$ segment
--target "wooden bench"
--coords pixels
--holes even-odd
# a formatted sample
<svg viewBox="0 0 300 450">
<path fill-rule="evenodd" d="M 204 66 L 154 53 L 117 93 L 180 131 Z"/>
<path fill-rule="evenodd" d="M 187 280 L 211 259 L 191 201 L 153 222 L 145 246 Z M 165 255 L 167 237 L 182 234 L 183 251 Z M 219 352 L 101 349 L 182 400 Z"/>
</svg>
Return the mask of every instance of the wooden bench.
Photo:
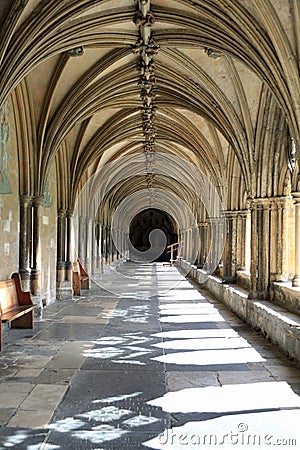
<svg viewBox="0 0 300 450">
<path fill-rule="evenodd" d="M 83 267 L 83 266 L 80 259 L 78 257 L 77 261 L 72 263 L 72 282 L 73 294 L 76 296 L 80 296 L 80 292 L 85 289 L 89 289 L 89 278 L 88 274 Z"/>
<path fill-rule="evenodd" d="M 81 289 L 88 290 L 89 288 L 89 276 L 85 269 L 84 268 L 80 259 L 78 257 L 77 261 L 79 265 L 80 275 L 80 281 Z"/>
<path fill-rule="evenodd" d="M 25 328 L 32 329 L 34 320 L 34 309 L 39 305 L 33 304 L 30 292 L 25 292 L 22 290 L 21 281 L 19 273 L 14 273 L 10 280 L 7 280 L 0 282 L 0 307 L 1 323 L 9 323 L 11 328 Z M 0 327 L 0 350 L 1 352 L 2 334 L 2 327 Z"/>
</svg>

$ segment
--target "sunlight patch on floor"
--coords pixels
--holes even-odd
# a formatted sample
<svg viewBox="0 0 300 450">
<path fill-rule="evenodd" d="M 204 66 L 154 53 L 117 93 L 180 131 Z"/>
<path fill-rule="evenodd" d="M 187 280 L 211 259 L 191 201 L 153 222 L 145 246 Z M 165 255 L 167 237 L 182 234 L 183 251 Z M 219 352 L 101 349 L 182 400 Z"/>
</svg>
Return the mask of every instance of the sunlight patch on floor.
<svg viewBox="0 0 300 450">
<path fill-rule="evenodd" d="M 254 349 L 250 347 L 246 349 L 241 349 L 207 350 L 203 350 L 187 352 L 173 353 L 152 358 L 151 359 L 167 364 L 188 365 L 200 365 L 202 366 L 209 365 L 245 364 L 251 362 L 261 362 L 266 360 Z"/>
<path fill-rule="evenodd" d="M 197 388 L 184 389 L 176 392 L 169 392 L 162 397 L 148 402 L 152 406 L 160 407 L 165 411 L 171 413 L 212 412 L 217 413 L 232 412 L 268 409 L 285 408 L 300 408 L 300 397 L 294 393 L 290 386 L 285 382 L 260 382 L 258 383 L 246 384 L 226 385 L 218 387 L 212 386 Z"/>
<path fill-rule="evenodd" d="M 300 430 L 298 425 L 300 420 L 300 410 L 290 410 L 231 415 L 209 420 L 188 422 L 182 426 L 166 430 L 162 434 L 155 438 L 144 443 L 146 447 L 159 450 L 176 450 L 200 448 L 205 449 L 219 448 L 223 450 L 245 449 L 258 450 L 266 450 L 272 448 L 279 448 L 294 449 L 299 448 L 300 436 Z"/>
<path fill-rule="evenodd" d="M 225 320 L 220 314 L 216 313 L 217 314 L 196 314 L 192 315 L 190 314 L 186 314 L 171 316 L 165 316 L 160 318 L 160 321 L 164 323 L 193 323 L 214 322 L 225 322 Z"/>
<path fill-rule="evenodd" d="M 156 343 L 151 345 L 159 348 L 177 350 L 192 350 L 227 349 L 246 348 L 251 346 L 244 338 L 240 337 L 238 338 L 217 338 L 195 339 L 184 339 L 169 341 L 161 343 Z"/>
<path fill-rule="evenodd" d="M 168 339 L 179 339 L 200 338 L 204 339 L 209 338 L 232 338 L 239 337 L 238 333 L 232 329 L 202 329 L 200 330 L 180 330 L 168 331 L 152 334 L 151 336 L 163 338 Z"/>
</svg>

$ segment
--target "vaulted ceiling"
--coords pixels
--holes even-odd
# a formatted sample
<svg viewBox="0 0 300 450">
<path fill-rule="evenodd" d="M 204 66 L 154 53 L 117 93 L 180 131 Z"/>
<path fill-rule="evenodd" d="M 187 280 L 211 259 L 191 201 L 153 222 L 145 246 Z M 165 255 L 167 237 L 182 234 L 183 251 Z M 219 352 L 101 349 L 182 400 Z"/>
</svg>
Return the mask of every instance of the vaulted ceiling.
<svg viewBox="0 0 300 450">
<path fill-rule="evenodd" d="M 110 188 L 109 203 L 115 207 L 129 194 L 140 191 L 167 190 L 185 199 L 196 174 L 188 169 L 193 163 L 216 189 L 225 207 L 229 209 L 244 209 L 247 197 L 281 195 L 289 182 L 288 155 L 292 141 L 296 149 L 300 147 L 300 98 L 299 75 L 300 33 L 300 4 L 298 0 L 67 0 L 0 0 L 0 15 L 2 19 L 0 47 L 1 74 L 0 95 L 1 103 L 12 95 L 19 134 L 23 137 L 19 143 L 22 152 L 30 163 L 31 175 L 21 179 L 20 192 L 42 193 L 51 166 L 56 163 L 60 207 L 72 208 L 79 188 L 93 176 L 93 196 L 101 186 L 101 167 L 110 163 L 110 176 L 116 180 Z M 197 192 L 188 199 L 191 209 L 197 207 Z M 167 166 L 167 172 L 159 167 L 157 155 L 168 155 L 166 160 L 162 157 L 161 166 Z M 143 160 L 145 170 L 137 169 Z M 124 157 L 122 165 L 114 163 Z"/>
</svg>

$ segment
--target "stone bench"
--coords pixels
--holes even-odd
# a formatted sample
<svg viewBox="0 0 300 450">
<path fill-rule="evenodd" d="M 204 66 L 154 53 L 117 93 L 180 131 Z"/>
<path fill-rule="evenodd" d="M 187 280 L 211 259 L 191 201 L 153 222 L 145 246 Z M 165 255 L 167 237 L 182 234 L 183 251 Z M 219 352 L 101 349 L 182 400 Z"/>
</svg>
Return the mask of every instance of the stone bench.
<svg viewBox="0 0 300 450">
<path fill-rule="evenodd" d="M 0 282 L 0 307 L 1 323 L 8 323 L 11 328 L 23 328 L 32 329 L 34 320 L 34 310 L 38 305 L 33 304 L 30 292 L 24 292 L 22 289 L 20 276 L 18 273 L 14 273 L 11 278 L 11 279 Z M 1 352 L 2 338 L 2 327 L 0 327 L 0 350 Z"/>
</svg>

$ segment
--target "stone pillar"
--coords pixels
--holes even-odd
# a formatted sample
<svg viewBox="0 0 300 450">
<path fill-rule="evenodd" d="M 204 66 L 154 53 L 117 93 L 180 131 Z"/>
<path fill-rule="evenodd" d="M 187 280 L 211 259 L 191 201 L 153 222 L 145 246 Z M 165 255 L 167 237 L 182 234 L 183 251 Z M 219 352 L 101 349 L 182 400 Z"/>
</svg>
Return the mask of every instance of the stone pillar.
<svg viewBox="0 0 300 450">
<path fill-rule="evenodd" d="M 101 251 L 102 267 L 102 269 L 104 264 L 105 264 L 107 256 L 107 249 L 106 232 L 106 226 L 102 224 L 101 227 L 102 232 L 101 233 Z"/>
<path fill-rule="evenodd" d="M 83 264 L 85 264 L 85 260 L 86 252 L 85 254 L 86 248 L 86 221 L 85 217 L 79 217 L 78 222 L 78 257 L 82 260 Z"/>
<path fill-rule="evenodd" d="M 237 258 L 237 239 L 238 217 L 239 211 L 226 211 L 225 215 L 226 217 L 226 239 L 225 250 L 223 259 L 224 265 L 224 270 L 223 275 L 224 281 L 232 283 L 236 282 Z"/>
<path fill-rule="evenodd" d="M 182 254 L 184 260 L 188 260 L 188 234 L 187 230 L 183 230 L 182 233 L 182 239 L 183 243 Z"/>
<path fill-rule="evenodd" d="M 191 264 L 195 265 L 196 264 L 197 266 L 197 259 L 199 243 L 199 233 L 198 226 L 199 225 L 195 224 L 191 227 L 190 236 L 190 260 Z"/>
<path fill-rule="evenodd" d="M 97 263 L 97 226 L 94 219 L 92 219 L 91 222 L 91 241 L 92 239 L 91 246 L 91 274 L 94 274 L 96 269 Z"/>
<path fill-rule="evenodd" d="M 293 201 L 291 197 L 277 197 L 279 198 L 274 198 L 271 207 L 271 218 L 270 237 L 271 241 L 270 250 L 270 281 L 288 281 L 289 275 L 289 211 L 293 204 Z"/>
<path fill-rule="evenodd" d="M 257 211 L 256 204 L 254 200 L 250 202 L 251 222 L 251 238 L 250 242 L 251 248 L 250 273 L 250 291 L 249 298 L 254 298 L 256 294 L 257 290 L 258 260 L 258 256 L 257 254 L 258 250 L 258 245 L 257 222 Z"/>
<path fill-rule="evenodd" d="M 73 214 L 71 210 L 67 210 L 66 212 L 66 216 L 65 220 L 66 224 L 65 249 L 65 280 L 71 282 L 72 280 L 72 264 L 71 257 L 72 251 L 71 247 L 72 241 L 72 228 Z"/>
<path fill-rule="evenodd" d="M 295 287 L 300 287 L 300 192 L 295 192 L 294 191 L 293 196 L 295 203 L 295 272 L 292 284 Z"/>
<path fill-rule="evenodd" d="M 251 288 L 249 298 L 268 299 L 269 297 L 270 269 L 270 215 L 272 199 L 266 198 L 256 198 L 251 200 L 251 266 L 250 270 L 251 274 Z"/>
<path fill-rule="evenodd" d="M 99 223 L 97 223 L 97 232 L 96 236 L 97 242 L 96 240 L 96 245 L 97 257 L 96 255 L 97 261 L 97 269 L 100 269 L 102 265 L 102 255 L 101 257 L 102 251 L 102 225 Z"/>
<path fill-rule="evenodd" d="M 57 218 L 57 288 L 60 288 L 61 284 L 65 281 L 65 233 L 66 229 L 65 225 L 66 211 L 65 209 L 58 209 Z"/>
<path fill-rule="evenodd" d="M 270 270 L 270 210 L 271 206 L 269 201 L 261 203 L 258 211 L 259 219 L 258 223 L 259 227 L 259 242 L 260 244 L 258 250 L 259 250 L 258 279 L 258 287 L 259 297 L 265 299 L 269 297 L 269 284 L 270 280 L 269 276 Z"/>
<path fill-rule="evenodd" d="M 41 290 L 41 276 L 40 271 L 38 267 L 38 259 L 40 239 L 40 225 L 39 208 L 42 198 L 43 197 L 33 197 L 32 202 L 32 262 L 30 278 L 30 285 L 32 294 L 37 297 L 40 296 Z"/>
<path fill-rule="evenodd" d="M 203 268 L 207 258 L 207 245 L 208 226 L 207 222 L 202 222 L 200 225 L 200 255 L 199 264 L 200 268 Z"/>
<path fill-rule="evenodd" d="M 238 212 L 237 225 L 237 262 L 236 267 L 237 265 L 237 270 L 245 270 L 246 268 L 247 246 L 248 245 L 247 238 L 247 225 L 248 219 L 250 215 L 250 210 L 243 210 Z"/>
<path fill-rule="evenodd" d="M 22 281 L 22 286 L 25 291 L 30 291 L 30 264 L 31 242 L 31 197 L 22 195 L 20 197 L 20 226 L 19 259 L 19 271 Z"/>
<path fill-rule="evenodd" d="M 73 293 L 72 286 L 72 273 L 71 250 L 71 241 L 72 219 L 72 212 L 69 210 L 59 209 L 57 215 L 57 276 L 56 291 L 57 299 L 60 300 L 71 297 Z"/>
<path fill-rule="evenodd" d="M 214 217 L 216 218 L 208 218 L 206 222 L 210 225 L 207 229 L 207 259 L 204 268 L 209 274 L 211 274 L 218 270 L 218 266 L 222 258 L 224 248 L 224 244 L 226 236 L 226 230 L 224 226 L 226 224 L 223 218 Z"/>
<path fill-rule="evenodd" d="M 247 216 L 251 213 L 247 210 L 240 211 L 227 211 L 225 214 L 226 218 L 227 234 L 226 242 L 223 261 L 225 266 L 223 277 L 226 282 L 236 282 L 236 276 L 237 270 L 241 270 L 245 269 L 246 263 L 246 236 Z"/>
<path fill-rule="evenodd" d="M 115 248 L 113 240 L 113 231 L 111 227 L 110 226 L 109 233 L 110 250 L 110 261 L 113 262 L 115 261 Z"/>
<path fill-rule="evenodd" d="M 191 249 L 192 233 L 192 229 L 190 228 L 188 228 L 186 232 L 187 248 L 187 255 L 186 259 L 192 264 L 191 257 Z"/>
<path fill-rule="evenodd" d="M 112 261 L 113 263 L 113 249 L 112 234 L 111 227 L 109 224 L 107 227 L 107 236 L 108 254 L 108 263 L 109 265 Z"/>
<path fill-rule="evenodd" d="M 93 222 L 91 218 L 87 216 L 86 221 L 85 242 L 85 259 L 83 259 L 83 263 L 85 267 L 85 268 L 90 275 L 91 271 L 91 260 L 93 241 Z"/>
<path fill-rule="evenodd" d="M 200 268 L 201 266 L 200 262 L 201 260 L 202 243 L 201 236 L 202 230 L 200 222 L 198 225 L 198 237 L 199 237 L 198 241 L 198 245 L 197 262 L 197 268 Z"/>
</svg>

